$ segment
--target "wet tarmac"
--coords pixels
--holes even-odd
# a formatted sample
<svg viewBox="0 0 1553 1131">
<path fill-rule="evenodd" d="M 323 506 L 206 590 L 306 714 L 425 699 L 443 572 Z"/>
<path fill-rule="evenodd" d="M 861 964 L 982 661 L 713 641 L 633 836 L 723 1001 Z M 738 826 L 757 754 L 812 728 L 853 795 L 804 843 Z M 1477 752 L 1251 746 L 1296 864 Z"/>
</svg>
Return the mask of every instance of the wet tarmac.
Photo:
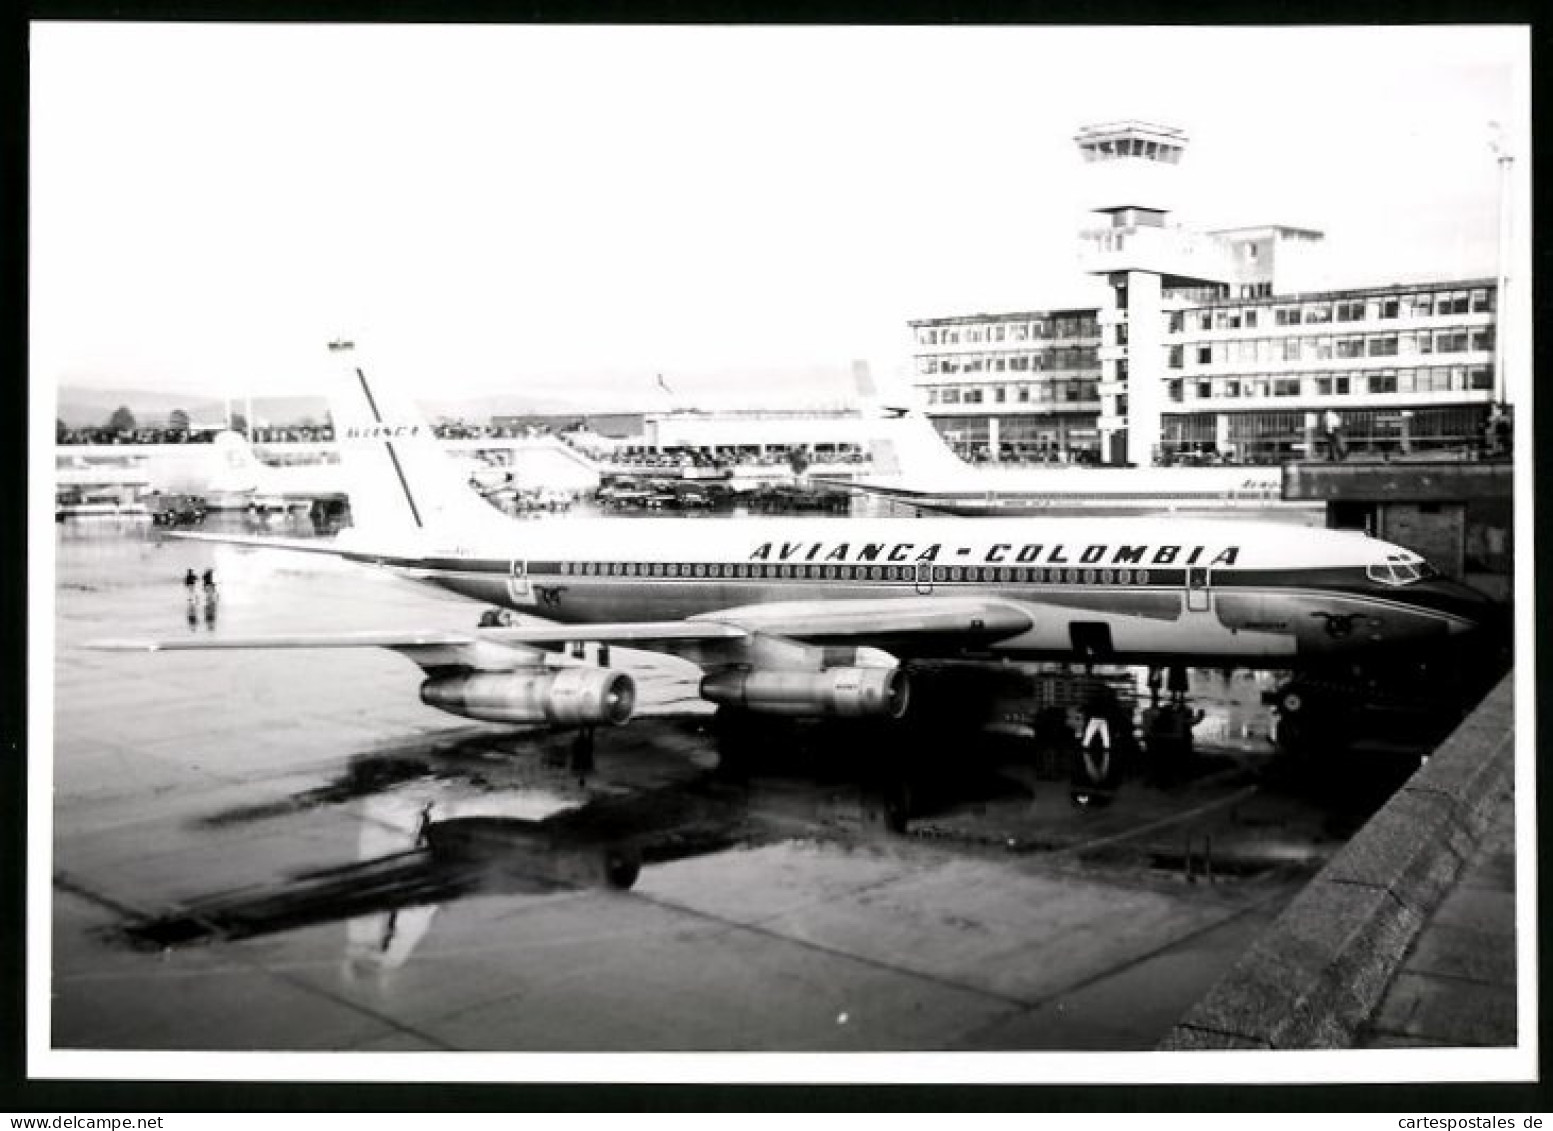
<svg viewBox="0 0 1553 1131">
<path fill-rule="evenodd" d="M 57 1049 L 685 1051 L 1151 1049 L 1417 763 L 1416 748 L 1370 759 L 1337 793 L 1276 771 L 1260 696 L 1274 676 L 1194 672 L 1201 756 L 1168 783 L 1132 777 L 1105 808 L 1076 808 L 1060 774 L 989 739 L 945 738 L 941 758 L 911 778 L 911 819 L 904 834 L 887 829 L 889 735 L 822 726 L 780 730 L 751 757 L 722 757 L 692 666 L 619 648 L 613 658 L 639 681 L 638 719 L 598 737 L 596 771 L 582 778 L 567 765 L 570 735 L 461 722 L 419 703 L 417 668 L 387 651 L 125 654 L 84 650 L 91 638 L 202 633 L 472 627 L 479 606 L 325 561 L 162 540 L 144 527 L 84 522 L 57 530 L 51 1046 Z M 183 571 L 215 568 L 220 599 L 186 601 Z"/>
</svg>

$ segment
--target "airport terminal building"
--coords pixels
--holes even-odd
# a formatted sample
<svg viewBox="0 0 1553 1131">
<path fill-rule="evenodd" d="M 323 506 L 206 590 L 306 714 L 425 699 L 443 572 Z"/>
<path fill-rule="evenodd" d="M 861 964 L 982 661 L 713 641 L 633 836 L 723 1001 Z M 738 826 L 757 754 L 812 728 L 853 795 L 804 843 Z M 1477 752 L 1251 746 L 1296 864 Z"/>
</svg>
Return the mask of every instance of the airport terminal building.
<svg viewBox="0 0 1553 1131">
<path fill-rule="evenodd" d="M 1170 223 L 1171 174 L 1188 140 L 1179 129 L 1126 121 L 1086 128 L 1075 138 L 1093 177 L 1095 209 L 1108 223 L 1084 233 L 1083 269 L 1108 283 L 1105 302 L 1096 307 L 934 317 L 911 321 L 916 382 L 930 416 L 952 445 L 966 458 L 1145 464 L 1201 461 L 1274 462 L 1315 453 L 1324 414 L 1337 412 L 1350 451 L 1394 456 L 1472 443 L 1496 399 L 1498 279 L 1478 278 L 1336 290 L 1314 288 L 1322 233 L 1280 225 L 1199 232 Z"/>
</svg>

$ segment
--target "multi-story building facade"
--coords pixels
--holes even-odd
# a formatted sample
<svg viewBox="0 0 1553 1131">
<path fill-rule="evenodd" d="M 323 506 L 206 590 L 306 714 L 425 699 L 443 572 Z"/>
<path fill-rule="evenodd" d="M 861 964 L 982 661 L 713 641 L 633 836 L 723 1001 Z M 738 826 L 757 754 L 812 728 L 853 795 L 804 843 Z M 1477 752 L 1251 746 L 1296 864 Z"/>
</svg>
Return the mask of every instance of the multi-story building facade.
<svg viewBox="0 0 1553 1131">
<path fill-rule="evenodd" d="M 1350 450 L 1396 453 L 1469 444 L 1479 433 L 1492 401 L 1496 291 L 1491 278 L 1440 283 L 1285 295 L 1252 301 L 1228 300 L 1170 312 L 1166 332 L 1165 403 L 1159 444 L 1167 456 L 1214 453 L 1245 461 L 1293 458 L 1310 452 L 1317 421 L 1328 409 L 1338 412 Z"/>
<path fill-rule="evenodd" d="M 1316 454 L 1315 439 L 1327 410 L 1338 412 L 1351 450 L 1393 453 L 1461 445 L 1478 435 L 1493 399 L 1497 281 L 1472 279 L 1340 290 L 1311 288 L 1322 233 L 1280 225 L 1210 231 L 1189 230 L 1169 222 L 1170 172 L 1187 146 L 1184 133 L 1167 127 L 1127 121 L 1084 129 L 1075 140 L 1093 171 L 1097 212 L 1110 222 L 1085 233 L 1084 269 L 1107 282 L 1106 301 L 1095 307 L 914 319 L 915 375 L 929 414 L 953 446 L 968 458 L 1147 464 L 1202 458 L 1257 462 Z"/>
<path fill-rule="evenodd" d="M 1095 308 L 928 319 L 911 323 L 917 342 L 916 380 L 926 399 L 928 412 L 953 447 L 970 458 L 1098 460 L 1099 362 L 1100 331 Z"/>
</svg>

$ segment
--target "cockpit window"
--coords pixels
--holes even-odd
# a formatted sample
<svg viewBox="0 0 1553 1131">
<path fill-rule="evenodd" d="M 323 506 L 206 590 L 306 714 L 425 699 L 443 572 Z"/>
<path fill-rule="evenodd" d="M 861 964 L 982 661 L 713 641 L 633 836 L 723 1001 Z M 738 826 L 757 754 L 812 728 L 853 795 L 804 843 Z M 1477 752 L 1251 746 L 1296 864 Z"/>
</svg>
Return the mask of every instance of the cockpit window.
<svg viewBox="0 0 1553 1131">
<path fill-rule="evenodd" d="M 1385 562 L 1368 565 L 1366 572 L 1369 579 L 1385 585 L 1402 586 L 1437 576 L 1439 572 L 1421 557 L 1405 557 L 1393 554 L 1388 556 Z"/>
</svg>

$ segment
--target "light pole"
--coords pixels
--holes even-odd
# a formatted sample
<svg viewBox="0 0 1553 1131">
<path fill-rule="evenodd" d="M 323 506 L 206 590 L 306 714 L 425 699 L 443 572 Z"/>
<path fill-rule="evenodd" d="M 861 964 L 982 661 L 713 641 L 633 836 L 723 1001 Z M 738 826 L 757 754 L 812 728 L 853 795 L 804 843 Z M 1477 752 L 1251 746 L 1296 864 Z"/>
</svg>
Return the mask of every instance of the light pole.
<svg viewBox="0 0 1553 1131">
<path fill-rule="evenodd" d="M 1512 219 L 1512 173 L 1514 155 L 1503 127 L 1498 122 L 1490 122 L 1493 133 L 1489 143 L 1499 167 L 1499 216 L 1496 293 L 1496 327 L 1494 355 L 1494 401 L 1501 405 L 1506 404 L 1506 346 L 1511 336 L 1508 311 L 1509 263 Z"/>
</svg>

